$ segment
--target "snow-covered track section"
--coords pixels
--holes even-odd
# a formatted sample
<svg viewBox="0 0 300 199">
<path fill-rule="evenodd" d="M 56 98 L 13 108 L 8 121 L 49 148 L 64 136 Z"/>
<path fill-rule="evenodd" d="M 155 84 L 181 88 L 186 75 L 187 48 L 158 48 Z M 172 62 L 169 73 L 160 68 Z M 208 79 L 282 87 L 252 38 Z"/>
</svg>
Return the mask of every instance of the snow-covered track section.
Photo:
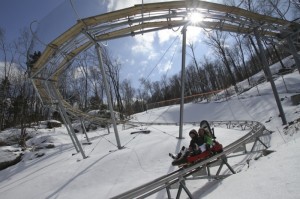
<svg viewBox="0 0 300 199">
<path fill-rule="evenodd" d="M 207 176 L 212 176 L 212 175 L 209 169 L 213 164 L 219 166 L 215 175 L 213 175 L 216 179 L 221 178 L 220 172 L 224 165 L 226 165 L 231 173 L 235 174 L 237 172 L 227 163 L 227 158 L 229 155 L 234 153 L 241 148 L 244 149 L 244 153 L 247 153 L 246 148 L 246 144 L 253 144 L 250 152 L 254 152 L 255 147 L 258 142 L 265 148 L 269 147 L 259 139 L 263 136 L 269 135 L 269 131 L 267 131 L 264 125 L 258 122 L 254 121 L 214 121 L 209 123 L 216 126 L 221 125 L 227 125 L 227 127 L 234 126 L 240 126 L 242 129 L 246 126 L 250 128 L 250 132 L 245 135 L 232 143 L 225 147 L 222 153 L 217 154 L 203 161 L 196 163 L 185 168 L 182 168 L 166 175 L 160 177 L 140 186 L 116 196 L 111 199 L 124 199 L 141 198 L 145 198 L 166 188 L 166 192 L 169 198 L 173 198 L 170 191 L 174 186 L 174 184 L 179 185 L 176 198 L 179 198 L 183 189 L 190 198 L 194 198 L 193 197 L 187 186 L 185 182 L 189 178 L 196 173 L 208 169 Z"/>
</svg>

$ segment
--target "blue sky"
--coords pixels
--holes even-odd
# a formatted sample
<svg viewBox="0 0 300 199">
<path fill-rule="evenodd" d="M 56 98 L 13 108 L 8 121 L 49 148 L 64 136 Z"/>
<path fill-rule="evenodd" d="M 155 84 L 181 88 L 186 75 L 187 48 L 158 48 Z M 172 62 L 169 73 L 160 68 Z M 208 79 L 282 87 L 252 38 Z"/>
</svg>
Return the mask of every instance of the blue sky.
<svg viewBox="0 0 300 199">
<path fill-rule="evenodd" d="M 0 13 L 0 27 L 6 31 L 6 39 L 11 40 L 16 39 L 21 28 L 28 27 L 34 20 L 39 22 L 32 25 L 33 29 L 38 28 L 38 36 L 44 43 L 48 43 L 57 37 L 62 33 L 75 24 L 77 19 L 120 9 L 142 3 L 142 0 L 132 0 L 128 1 L 120 0 L 91 0 L 87 1 L 83 0 L 72 0 L 72 4 L 67 0 L 1 0 Z M 122 80 L 126 78 L 131 80 L 133 84 L 138 85 L 138 79 L 142 77 L 148 78 L 152 81 L 156 81 L 160 80 L 162 75 L 169 77 L 177 73 L 181 70 L 181 35 L 180 30 L 176 31 L 170 30 L 158 31 L 160 32 L 151 33 L 109 41 L 107 44 L 113 56 L 122 63 L 121 76 Z M 202 48 L 201 37 L 200 38 L 201 30 L 198 28 L 188 27 L 187 40 L 195 42 L 196 49 L 199 56 L 196 58 L 200 59 L 207 51 Z M 144 0 L 144 3 L 158 2 L 162 0 Z M 189 57 L 187 54 L 187 65 L 189 62 Z M 46 39 L 47 36 L 52 39 Z"/>
<path fill-rule="evenodd" d="M 0 27 L 5 30 L 6 34 L 6 38 L 10 40 L 14 39 L 17 37 L 20 30 L 25 27 L 29 27 L 30 23 L 35 20 L 39 20 L 46 16 L 50 11 L 54 9 L 65 0 L 1 0 L 0 5 Z"/>
</svg>

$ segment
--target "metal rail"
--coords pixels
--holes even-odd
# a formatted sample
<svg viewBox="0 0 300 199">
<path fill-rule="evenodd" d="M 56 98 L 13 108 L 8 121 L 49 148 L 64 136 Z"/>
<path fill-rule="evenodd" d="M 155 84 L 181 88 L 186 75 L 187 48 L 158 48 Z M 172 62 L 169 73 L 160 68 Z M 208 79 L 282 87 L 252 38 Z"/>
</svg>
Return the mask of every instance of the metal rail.
<svg viewBox="0 0 300 199">
<path fill-rule="evenodd" d="M 192 198 L 191 194 L 188 190 L 187 186 L 185 185 L 184 180 L 189 176 L 198 171 L 205 166 L 210 163 L 220 160 L 224 160 L 224 157 L 232 153 L 242 146 L 243 146 L 251 141 L 254 141 L 253 148 L 260 136 L 262 136 L 266 130 L 264 125 L 258 122 L 254 121 L 214 121 L 210 124 L 219 125 L 223 124 L 226 125 L 246 125 L 250 127 L 251 131 L 245 135 L 229 145 L 224 148 L 223 152 L 213 156 L 205 160 L 190 166 L 186 168 L 182 168 L 178 170 L 168 174 L 160 177 L 140 186 L 113 197 L 112 199 L 122 199 L 143 198 L 147 197 L 164 189 L 167 189 L 168 197 L 170 198 L 169 190 L 171 185 L 176 183 L 180 183 L 180 185 L 186 192 L 190 198 Z M 221 169 L 222 165 L 219 169 L 217 174 L 218 176 Z M 236 173 L 230 167 L 231 172 Z M 226 164 L 225 160 L 223 163 Z M 263 146 L 267 147 L 266 145 Z"/>
<path fill-rule="evenodd" d="M 203 21 L 199 24 L 189 24 L 206 29 L 214 29 L 245 34 L 253 33 L 253 28 L 259 26 L 261 31 L 267 36 L 278 39 L 278 34 L 282 31 L 288 34 L 293 32 L 293 27 L 300 27 L 297 23 L 255 13 L 235 7 L 218 4 L 196 0 L 186 0 L 184 1 L 164 2 L 138 5 L 118 11 L 90 17 L 79 20 L 74 26 L 48 44 L 38 61 L 31 70 L 31 75 L 32 81 L 40 97 L 44 104 L 48 104 L 52 101 L 52 97 L 45 90 L 42 81 L 49 81 L 57 88 L 57 82 L 61 74 L 65 71 L 67 67 L 75 58 L 80 53 L 94 45 L 92 41 L 84 34 L 87 32 L 98 42 L 122 37 L 131 36 L 164 29 L 168 29 L 184 25 L 189 23 L 189 15 L 193 12 L 197 12 L 203 14 Z"/>
<path fill-rule="evenodd" d="M 182 26 L 191 25 L 206 29 L 211 29 L 232 32 L 240 34 L 253 34 L 254 29 L 264 36 L 278 41 L 299 33 L 294 31 L 299 29 L 299 24 L 293 21 L 289 21 L 248 11 L 240 8 L 208 2 L 197 0 L 181 0 L 177 1 L 141 4 L 117 11 L 89 17 L 81 19 L 65 32 L 48 44 L 45 48 L 41 56 L 30 70 L 30 74 L 31 80 L 38 95 L 44 105 L 55 105 L 60 104 L 67 114 L 62 115 L 67 118 L 69 114 L 84 120 L 90 120 L 95 123 L 106 124 L 115 123 L 112 119 L 102 118 L 91 116 L 71 106 L 62 96 L 58 88 L 59 79 L 63 73 L 68 68 L 78 55 L 93 46 L 98 42 L 150 32 Z M 195 12 L 203 15 L 201 23 L 191 24 L 189 17 Z M 54 96 L 53 97 L 53 93 L 58 93 Z M 120 123 L 124 121 L 116 121 Z"/>
</svg>

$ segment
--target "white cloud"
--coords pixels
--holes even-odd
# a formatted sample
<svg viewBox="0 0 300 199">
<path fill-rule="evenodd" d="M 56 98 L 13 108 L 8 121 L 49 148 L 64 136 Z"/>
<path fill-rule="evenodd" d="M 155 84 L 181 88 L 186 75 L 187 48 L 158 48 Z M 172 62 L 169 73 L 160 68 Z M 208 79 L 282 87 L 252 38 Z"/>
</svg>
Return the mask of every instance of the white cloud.
<svg viewBox="0 0 300 199">
<path fill-rule="evenodd" d="M 138 78 L 142 77 L 149 78 L 146 76 L 150 75 L 151 78 L 153 74 L 156 74 L 152 77 L 155 78 L 161 74 L 165 73 L 173 68 L 177 68 L 174 66 L 180 64 L 176 62 L 172 63 L 175 60 L 172 60 L 174 52 L 173 47 L 178 47 L 176 51 L 180 51 L 181 47 L 182 34 L 181 33 L 182 27 L 177 27 L 179 28 L 168 29 L 147 33 L 140 35 L 136 35 L 127 40 L 128 44 L 125 51 L 127 55 L 126 59 L 123 63 L 132 66 L 135 70 L 133 77 Z M 127 0 L 123 1 L 119 0 L 108 0 L 107 2 L 109 11 L 113 11 L 121 9 L 130 7 L 139 4 L 146 3 L 163 2 L 167 2 L 160 0 Z M 201 40 L 201 36 L 203 36 L 203 32 L 202 28 L 189 26 L 187 29 L 187 43 L 199 43 Z M 173 44 L 172 48 L 169 49 L 166 56 L 171 57 L 164 61 L 160 60 L 165 51 L 176 37 L 179 37 L 176 43 Z M 152 68 L 156 66 L 160 62 L 158 66 L 152 72 Z M 174 59 L 179 57 L 177 55 Z M 171 1 L 173 0 L 166 0 Z"/>
<path fill-rule="evenodd" d="M 170 29 L 165 29 L 167 30 L 162 30 L 157 32 L 158 37 L 159 39 L 159 43 L 162 44 L 165 42 L 169 41 L 171 39 L 176 37 L 181 34 L 180 31 L 180 29 L 177 31 L 176 32 Z"/>
<path fill-rule="evenodd" d="M 160 2 L 175 1 L 173 0 L 141 0 L 108 0 L 108 4 L 107 7 L 108 11 L 113 11 L 125 8 L 134 6 L 135 5 L 145 3 L 143 4 L 151 3 Z"/>
<path fill-rule="evenodd" d="M 165 73 L 172 68 L 172 63 L 170 60 L 166 62 L 167 63 L 161 64 L 158 66 L 159 73 Z"/>
<path fill-rule="evenodd" d="M 133 59 L 126 59 L 125 62 L 126 64 L 133 65 L 135 64 L 135 60 Z"/>
<path fill-rule="evenodd" d="M 149 64 L 148 60 L 143 60 L 145 61 L 141 61 L 139 64 L 138 68 L 137 73 L 139 77 L 139 78 L 144 77 L 146 77 L 148 74 L 148 72 L 147 72 L 149 68 Z"/>
<path fill-rule="evenodd" d="M 197 27 L 190 26 L 187 28 L 187 32 L 186 37 L 187 43 L 193 43 L 200 42 L 201 40 L 200 38 L 202 34 L 203 37 L 202 31 L 203 32 L 201 28 Z"/>
<path fill-rule="evenodd" d="M 141 0 L 120 0 L 122 1 L 118 0 L 108 0 L 108 3 L 107 8 L 109 12 L 112 11 L 113 11 L 129 7 L 134 6 L 136 4 L 141 4 Z"/>
<path fill-rule="evenodd" d="M 133 78 L 135 75 L 136 74 L 131 73 L 127 73 L 125 77 L 125 79 L 129 79 L 129 80 Z"/>
<path fill-rule="evenodd" d="M 151 33 L 144 34 L 142 35 L 138 35 L 134 37 L 135 43 L 131 49 L 134 54 L 139 54 L 146 55 L 148 60 L 153 60 L 156 56 L 157 58 L 157 54 L 154 47 L 155 32 L 151 32 Z"/>
</svg>

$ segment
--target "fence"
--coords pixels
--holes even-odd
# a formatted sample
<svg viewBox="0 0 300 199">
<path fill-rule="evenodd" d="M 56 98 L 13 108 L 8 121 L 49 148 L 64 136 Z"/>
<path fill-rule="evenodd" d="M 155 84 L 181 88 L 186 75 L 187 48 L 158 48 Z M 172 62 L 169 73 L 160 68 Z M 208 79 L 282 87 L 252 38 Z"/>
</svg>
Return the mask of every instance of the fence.
<svg viewBox="0 0 300 199">
<path fill-rule="evenodd" d="M 213 94 L 214 95 L 224 90 L 216 90 L 218 91 L 213 91 L 205 93 L 196 94 L 184 97 L 184 101 L 185 103 L 194 102 L 199 102 L 205 100 L 209 101 Z M 160 107 L 173 105 L 178 104 L 180 104 L 180 98 L 176 98 L 174 99 L 168 100 L 152 103 L 145 105 L 147 106 L 147 110 Z"/>
</svg>

